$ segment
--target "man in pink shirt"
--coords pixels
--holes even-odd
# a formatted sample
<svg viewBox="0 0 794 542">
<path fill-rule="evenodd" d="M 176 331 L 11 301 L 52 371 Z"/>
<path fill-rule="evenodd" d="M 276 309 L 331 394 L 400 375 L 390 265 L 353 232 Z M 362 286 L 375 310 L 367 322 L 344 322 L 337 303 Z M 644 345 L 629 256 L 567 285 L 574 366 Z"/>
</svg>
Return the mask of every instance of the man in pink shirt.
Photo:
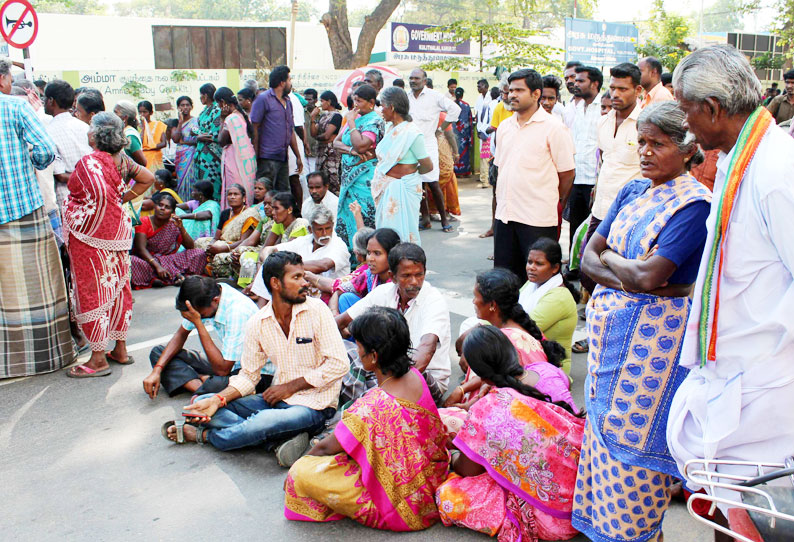
<svg viewBox="0 0 794 542">
<path fill-rule="evenodd" d="M 525 268 L 530 246 L 541 236 L 557 240 L 558 204 L 565 206 L 575 175 L 574 144 L 569 131 L 562 122 L 539 106 L 543 83 L 541 75 L 533 69 L 522 69 L 510 74 L 508 100 L 514 114 L 501 123 L 496 134 L 496 149 L 494 162 L 498 169 L 498 181 L 496 187 L 496 206 L 494 230 L 494 265 L 512 270 L 523 281 L 527 280 Z"/>
<path fill-rule="evenodd" d="M 675 100 L 671 93 L 662 83 L 661 78 L 663 67 L 659 60 L 654 57 L 647 57 L 639 61 L 637 65 L 641 73 L 641 84 L 645 92 L 645 97 L 642 103 L 642 109 L 654 103 Z"/>
</svg>

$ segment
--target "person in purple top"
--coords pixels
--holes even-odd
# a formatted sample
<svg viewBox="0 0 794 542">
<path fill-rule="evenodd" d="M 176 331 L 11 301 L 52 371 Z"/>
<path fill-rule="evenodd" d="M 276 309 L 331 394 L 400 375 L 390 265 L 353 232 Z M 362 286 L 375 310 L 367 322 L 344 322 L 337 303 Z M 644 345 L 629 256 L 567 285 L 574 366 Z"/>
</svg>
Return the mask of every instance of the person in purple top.
<svg viewBox="0 0 794 542">
<path fill-rule="evenodd" d="M 303 169 L 294 128 L 292 105 L 288 95 L 292 90 L 290 71 L 288 66 L 282 65 L 274 68 L 269 75 L 269 90 L 259 94 L 254 101 L 251 110 L 250 119 L 254 127 L 254 136 L 253 145 L 257 153 L 257 178 L 265 177 L 272 180 L 272 186 L 267 188 L 290 192 L 288 162 L 288 148 L 291 147 L 297 158 L 298 171 Z"/>
</svg>

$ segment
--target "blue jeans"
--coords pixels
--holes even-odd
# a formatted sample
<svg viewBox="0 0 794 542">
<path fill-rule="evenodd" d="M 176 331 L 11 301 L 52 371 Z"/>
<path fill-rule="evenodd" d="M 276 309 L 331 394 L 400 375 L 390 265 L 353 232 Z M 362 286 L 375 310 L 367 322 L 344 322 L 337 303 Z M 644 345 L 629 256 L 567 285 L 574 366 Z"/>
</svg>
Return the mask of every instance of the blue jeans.
<svg viewBox="0 0 794 542">
<path fill-rule="evenodd" d="M 259 393 L 232 401 L 227 407 L 219 409 L 208 423 L 200 427 L 209 429 L 206 440 L 216 448 L 223 451 L 264 444 L 269 448 L 283 441 L 305 432 L 312 434 L 319 433 L 324 428 L 326 420 L 332 418 L 335 413 L 335 408 L 327 408 L 323 410 L 316 410 L 303 406 L 290 405 L 282 401 L 272 406 L 267 403 Z M 208 394 L 195 399 L 198 400 L 214 395 Z"/>
</svg>

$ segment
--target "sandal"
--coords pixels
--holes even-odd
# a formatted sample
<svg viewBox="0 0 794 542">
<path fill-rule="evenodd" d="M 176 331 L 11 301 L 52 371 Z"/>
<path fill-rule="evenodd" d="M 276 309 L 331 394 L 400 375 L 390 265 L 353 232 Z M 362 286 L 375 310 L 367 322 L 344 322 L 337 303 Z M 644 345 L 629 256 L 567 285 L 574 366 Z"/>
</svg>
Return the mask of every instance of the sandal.
<svg viewBox="0 0 794 542">
<path fill-rule="evenodd" d="M 488 231 L 483 233 L 478 236 L 478 237 L 482 239 L 485 238 L 493 237 L 493 234 L 494 235 L 492 230 L 490 230 Z"/>
<path fill-rule="evenodd" d="M 588 353 L 589 349 L 588 339 L 583 339 L 578 341 L 573 344 L 571 349 L 573 353 L 581 354 L 582 353 Z"/>
<path fill-rule="evenodd" d="M 161 433 L 164 438 L 170 442 L 174 442 L 177 444 L 181 444 L 185 443 L 184 435 L 184 431 L 185 419 L 176 419 L 174 420 L 170 420 L 164 423 L 161 427 Z M 168 435 L 168 429 L 173 426 L 177 427 L 176 428 L 176 434 L 177 440 L 175 441 L 171 439 Z"/>
<path fill-rule="evenodd" d="M 127 360 L 123 361 L 118 360 L 115 358 L 111 356 L 111 352 L 106 352 L 106 358 L 108 362 L 112 362 L 116 363 L 120 365 L 130 365 L 134 363 L 135 361 L 133 357 L 128 355 Z"/>
<path fill-rule="evenodd" d="M 82 364 L 77 366 L 73 367 L 66 371 L 67 377 L 80 379 L 85 378 L 89 378 L 107 376 L 111 374 L 113 370 L 109 367 L 101 370 L 96 370 L 89 367 L 86 364 Z M 83 372 L 76 372 L 81 371 Z"/>
<path fill-rule="evenodd" d="M 453 226 L 449 224 L 445 226 L 442 226 L 442 232 L 447 233 L 454 233 Z"/>
<path fill-rule="evenodd" d="M 429 224 L 424 224 L 424 225 L 420 223 L 418 228 L 420 232 L 421 231 L 424 231 L 432 229 L 432 225 L 428 223 Z"/>
</svg>

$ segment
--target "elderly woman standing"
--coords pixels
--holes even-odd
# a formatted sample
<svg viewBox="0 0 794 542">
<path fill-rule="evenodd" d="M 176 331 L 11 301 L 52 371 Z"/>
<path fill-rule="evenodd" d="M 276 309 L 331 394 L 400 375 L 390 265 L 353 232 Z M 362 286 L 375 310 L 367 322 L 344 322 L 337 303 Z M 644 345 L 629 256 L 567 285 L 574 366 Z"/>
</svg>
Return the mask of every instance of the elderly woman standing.
<svg viewBox="0 0 794 542">
<path fill-rule="evenodd" d="M 585 396 L 587 420 L 575 493 L 573 526 L 592 539 L 602 541 L 661 540 L 662 520 L 669 503 L 671 486 L 679 471 L 665 444 L 668 413 L 674 392 L 687 374 L 677 361 L 691 304 L 689 297 L 707 235 L 706 222 L 710 207 L 711 192 L 687 173 L 689 168 L 703 159 L 693 138 L 684 127 L 685 114 L 670 100 L 644 108 L 637 121 L 641 172 L 644 177 L 625 184 L 584 251 L 583 269 L 597 284 L 587 311 L 588 335 L 590 345 Z"/>
<path fill-rule="evenodd" d="M 147 168 L 153 172 L 163 168 L 163 159 L 162 150 L 166 147 L 167 143 L 166 132 L 167 128 L 166 124 L 161 121 L 152 118 L 154 110 L 152 103 L 145 100 L 138 103 L 138 110 L 142 122 L 141 131 L 141 138 L 142 150 L 147 161 Z"/>
<path fill-rule="evenodd" d="M 371 186 L 376 164 L 375 151 L 383 136 L 384 130 L 383 119 L 374 111 L 377 94 L 372 87 L 366 84 L 358 87 L 353 93 L 354 108 L 348 112 L 345 117 L 347 124 L 334 141 L 334 148 L 342 154 L 341 185 L 339 196 L 336 232 L 352 251 L 352 239 L 357 229 L 355 217 L 349 207 L 351 203 L 356 202 L 360 205 L 364 223 L 367 227 L 375 227 L 375 212 Z"/>
<path fill-rule="evenodd" d="M 196 132 L 196 150 L 193 167 L 196 181 L 208 181 L 213 183 L 215 200 L 220 202 L 222 185 L 221 164 L 222 150 L 217 141 L 221 126 L 221 113 L 220 108 L 214 100 L 216 89 L 214 85 L 207 83 L 200 87 L 200 101 L 205 107 L 198 117 Z"/>
<path fill-rule="evenodd" d="M 124 100 L 120 100 L 112 111 L 121 119 L 124 126 L 124 130 L 123 134 L 128 140 L 124 148 L 125 153 L 138 164 L 144 167 L 147 167 L 147 160 L 143 152 L 141 139 L 138 131 L 137 112 L 134 103 Z"/>
<path fill-rule="evenodd" d="M 68 182 L 70 194 L 64 209 L 64 239 L 71 262 L 75 307 L 75 319 L 90 342 L 92 354 L 88 362 L 72 368 L 66 375 L 76 378 L 104 376 L 112 373 L 108 361 L 124 364 L 133 363 L 126 350 L 126 335 L 132 313 L 132 298 L 130 286 L 130 262 L 129 253 L 133 235 L 130 219 L 123 209 L 122 204 L 142 195 L 153 182 L 153 174 L 133 162 L 123 151 L 127 144 L 122 123 L 117 116 L 103 112 L 93 116 L 88 134 L 89 142 L 95 151 L 79 160 Z M 110 339 L 117 341 L 111 353 L 105 350 Z M 136 181 L 128 188 L 125 178 L 132 178 Z"/>
<path fill-rule="evenodd" d="M 400 87 L 388 87 L 381 92 L 382 116 L 387 123 L 385 136 L 375 150 L 378 160 L 372 184 L 372 195 L 376 208 L 375 222 L 377 228 L 391 228 L 399 234 L 403 242 L 420 244 L 419 230 L 417 222 L 422 196 L 422 181 L 420 175 L 432 170 L 432 162 L 425 148 L 422 132 L 410 121 L 408 96 Z"/>
</svg>

